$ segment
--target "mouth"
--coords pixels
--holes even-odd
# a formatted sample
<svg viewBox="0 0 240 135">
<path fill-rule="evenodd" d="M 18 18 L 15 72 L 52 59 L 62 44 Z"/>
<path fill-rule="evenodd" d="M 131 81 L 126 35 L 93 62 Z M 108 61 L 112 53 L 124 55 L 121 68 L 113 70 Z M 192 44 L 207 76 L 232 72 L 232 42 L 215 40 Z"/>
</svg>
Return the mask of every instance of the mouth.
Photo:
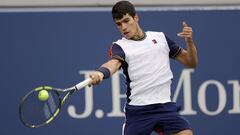
<svg viewBox="0 0 240 135">
<path fill-rule="evenodd" d="M 125 32 L 122 34 L 126 35 L 130 32 Z"/>
</svg>

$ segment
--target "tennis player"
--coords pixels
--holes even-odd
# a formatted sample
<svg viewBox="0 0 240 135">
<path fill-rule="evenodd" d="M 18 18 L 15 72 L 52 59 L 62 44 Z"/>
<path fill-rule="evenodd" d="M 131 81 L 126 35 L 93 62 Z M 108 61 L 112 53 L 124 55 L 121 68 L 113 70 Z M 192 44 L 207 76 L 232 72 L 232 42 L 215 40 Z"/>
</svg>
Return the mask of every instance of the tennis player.
<svg viewBox="0 0 240 135">
<path fill-rule="evenodd" d="M 186 43 L 186 50 L 180 47 L 162 32 L 148 31 L 143 31 L 139 24 L 139 18 L 133 5 L 127 1 L 119 1 L 112 7 L 112 16 L 114 21 L 122 36 L 122 38 L 113 43 L 110 49 L 110 60 L 102 65 L 98 70 L 91 73 L 90 77 L 92 80 L 89 85 L 95 85 L 101 83 L 104 79 L 108 78 L 121 68 L 126 78 L 127 90 L 126 94 L 127 96 L 127 102 L 125 108 L 125 113 L 126 119 L 123 128 L 122 135 L 149 135 L 154 131 L 158 132 L 161 135 L 192 135 L 192 129 L 189 122 L 178 113 L 179 107 L 171 99 L 171 86 L 173 75 L 170 66 L 170 58 L 177 60 L 184 65 L 190 68 L 195 68 L 198 62 L 197 51 L 193 41 L 192 34 L 193 36 L 192 28 L 185 22 L 183 22 L 183 29 L 181 33 L 178 33 L 178 36 L 184 38 Z"/>
</svg>

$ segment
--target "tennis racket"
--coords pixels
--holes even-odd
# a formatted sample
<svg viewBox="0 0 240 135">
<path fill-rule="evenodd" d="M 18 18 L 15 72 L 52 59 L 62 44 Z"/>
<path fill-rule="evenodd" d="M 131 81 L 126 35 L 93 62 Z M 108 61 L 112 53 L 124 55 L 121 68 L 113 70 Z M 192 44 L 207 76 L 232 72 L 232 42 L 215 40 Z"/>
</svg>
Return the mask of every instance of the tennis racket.
<svg viewBox="0 0 240 135">
<path fill-rule="evenodd" d="M 38 87 L 34 89 L 28 93 L 21 99 L 19 107 L 19 115 L 20 119 L 24 125 L 30 128 L 36 128 L 41 127 L 48 124 L 52 122 L 55 117 L 59 114 L 61 108 L 65 102 L 67 98 L 68 98 L 75 92 L 82 89 L 83 88 L 88 85 L 91 80 L 92 79 L 88 78 L 72 87 L 64 89 L 49 87 L 51 86 L 44 86 Z M 38 96 L 39 96 L 39 92 L 43 91 L 42 90 L 46 91 L 48 92 L 44 92 L 48 94 L 48 98 L 44 100 L 40 100 Z"/>
</svg>

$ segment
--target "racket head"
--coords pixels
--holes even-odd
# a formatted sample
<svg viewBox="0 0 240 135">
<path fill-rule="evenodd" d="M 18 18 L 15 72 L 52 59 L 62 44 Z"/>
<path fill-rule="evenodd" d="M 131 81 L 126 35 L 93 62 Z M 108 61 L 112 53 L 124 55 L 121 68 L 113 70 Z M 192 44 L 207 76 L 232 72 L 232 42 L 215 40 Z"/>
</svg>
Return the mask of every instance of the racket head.
<svg viewBox="0 0 240 135">
<path fill-rule="evenodd" d="M 46 86 L 41 86 L 43 87 L 38 87 L 34 89 L 24 96 L 21 100 L 19 106 L 19 115 L 20 119 L 24 125 L 30 128 L 36 128 L 49 124 L 59 112 L 62 104 L 61 101 L 60 94 L 56 91 L 54 91 L 52 87 Z M 45 90 L 47 91 L 49 96 L 47 100 L 43 101 L 39 100 L 38 95 L 41 90 Z"/>
</svg>

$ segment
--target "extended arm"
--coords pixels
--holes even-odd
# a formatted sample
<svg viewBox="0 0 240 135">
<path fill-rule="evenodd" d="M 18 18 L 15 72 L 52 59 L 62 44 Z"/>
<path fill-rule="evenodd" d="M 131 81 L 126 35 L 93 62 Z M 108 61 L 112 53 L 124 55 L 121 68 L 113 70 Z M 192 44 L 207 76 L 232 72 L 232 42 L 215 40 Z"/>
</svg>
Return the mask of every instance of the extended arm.
<svg viewBox="0 0 240 135">
<path fill-rule="evenodd" d="M 110 75 L 112 75 L 117 71 L 118 71 L 121 66 L 122 62 L 123 61 L 113 58 L 111 59 L 107 62 L 100 66 L 106 68 L 108 71 L 109 69 Z M 90 77 L 92 80 L 89 84 L 89 86 L 94 85 L 101 83 L 104 77 L 104 74 L 102 72 L 98 71 L 95 71 L 91 73 L 90 76 Z"/>
</svg>

